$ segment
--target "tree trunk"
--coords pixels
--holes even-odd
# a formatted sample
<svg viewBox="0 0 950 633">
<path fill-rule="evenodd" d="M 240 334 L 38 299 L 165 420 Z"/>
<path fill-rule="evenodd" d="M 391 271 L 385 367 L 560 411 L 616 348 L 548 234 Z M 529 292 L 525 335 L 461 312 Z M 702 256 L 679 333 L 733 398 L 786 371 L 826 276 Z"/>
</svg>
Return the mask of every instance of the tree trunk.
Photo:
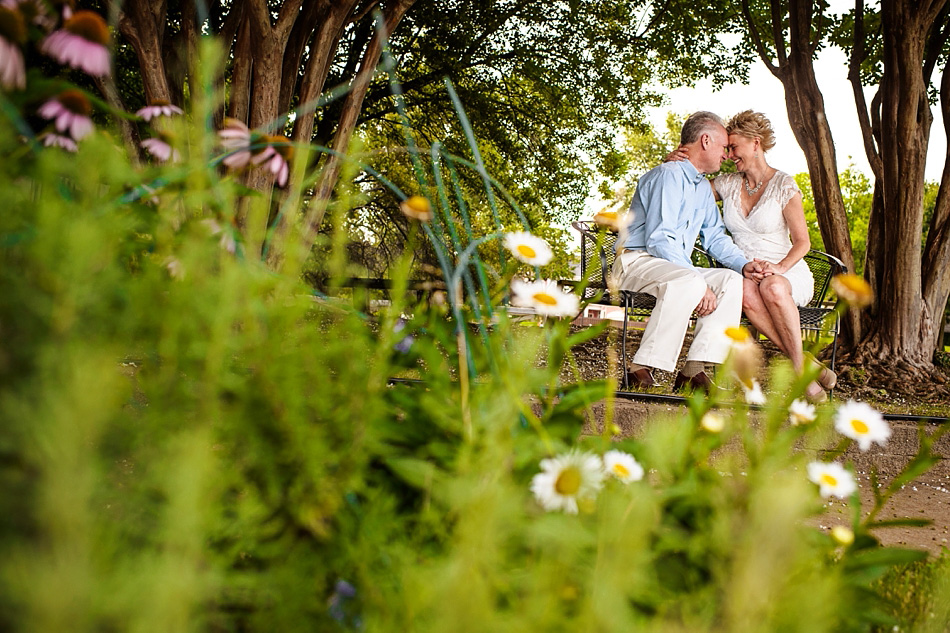
<svg viewBox="0 0 950 633">
<path fill-rule="evenodd" d="M 364 98 L 381 56 L 384 41 L 416 0 L 396 0 L 387 4 L 383 15 L 384 21 L 382 30 L 377 30 L 364 53 L 359 70 L 351 83 L 331 148 L 342 155 L 347 151 Z M 342 160 L 339 156 L 330 155 L 324 167 L 304 219 L 303 234 L 300 246 L 307 253 L 312 247 L 317 235 L 342 167 Z M 271 267 L 278 267 L 283 259 L 283 243 L 290 223 L 285 221 L 275 229 L 273 243 L 266 259 Z"/>
<path fill-rule="evenodd" d="M 170 102 L 170 94 L 166 72 L 162 44 L 165 27 L 165 2 L 148 2 L 144 0 L 130 0 L 124 3 L 119 22 L 120 31 L 132 45 L 138 58 L 147 102 L 165 101 Z"/>
<path fill-rule="evenodd" d="M 825 113 L 824 100 L 814 73 L 813 60 L 816 44 L 812 39 L 812 16 L 816 9 L 813 2 L 788 2 L 788 37 L 787 52 L 783 34 L 785 8 L 780 0 L 771 0 L 770 25 L 778 62 L 774 63 L 763 43 L 747 0 L 742 1 L 747 27 L 761 59 L 769 69 L 783 84 L 790 126 L 805 156 L 809 171 L 820 232 L 827 251 L 837 257 L 853 272 L 855 268 L 849 230 L 838 178 L 834 141 Z M 847 348 L 860 338 L 861 324 L 857 314 L 849 314 L 845 316 L 841 343 Z"/>
<path fill-rule="evenodd" d="M 941 352 L 943 348 L 943 316 L 950 292 L 950 213 L 950 154 L 944 165 L 939 189 L 922 259 L 923 272 L 923 301 L 934 316 L 934 320 L 938 324 L 934 332 L 933 348 Z M 941 83 L 940 96 L 941 111 L 947 145 L 950 148 L 950 69 L 949 65 L 944 67 Z"/>
<path fill-rule="evenodd" d="M 923 9 L 916 0 L 883 0 L 882 5 L 884 68 L 880 86 L 881 102 L 881 148 L 883 215 L 875 225 L 880 232 L 880 262 L 875 262 L 886 283 L 878 283 L 877 316 L 856 350 L 854 360 L 881 366 L 891 366 L 897 358 L 903 371 L 932 370 L 932 354 L 939 317 L 923 296 L 923 273 L 920 248 L 922 228 L 925 163 L 932 119 L 926 93 L 927 88 L 921 68 L 928 34 L 944 2 L 937 2 Z"/>
<path fill-rule="evenodd" d="M 311 105 L 322 94 L 333 56 L 338 47 L 340 38 L 349 18 L 358 5 L 359 0 L 332 3 L 318 25 L 310 43 L 309 58 L 299 87 L 298 112 L 292 137 L 295 143 L 310 143 L 316 114 Z"/>
</svg>

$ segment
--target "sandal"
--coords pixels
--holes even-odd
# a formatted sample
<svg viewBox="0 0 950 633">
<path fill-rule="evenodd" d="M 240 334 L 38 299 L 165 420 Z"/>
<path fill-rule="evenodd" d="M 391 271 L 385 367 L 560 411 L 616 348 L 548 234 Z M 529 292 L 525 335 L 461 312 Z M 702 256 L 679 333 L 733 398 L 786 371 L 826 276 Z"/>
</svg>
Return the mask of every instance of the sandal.
<svg viewBox="0 0 950 633">
<path fill-rule="evenodd" d="M 825 402 L 828 400 L 828 396 L 826 392 L 818 382 L 813 382 L 808 385 L 804 394 L 804 398 L 811 404 L 820 404 Z M 817 391 L 809 392 L 808 387 L 817 387 Z"/>
<path fill-rule="evenodd" d="M 832 370 L 826 367 L 823 367 L 817 379 L 817 381 L 824 390 L 832 390 L 836 386 L 837 380 L 837 374 Z"/>
<path fill-rule="evenodd" d="M 823 389 L 828 391 L 833 390 L 837 382 L 837 374 L 832 370 L 821 363 L 810 353 L 806 352 L 805 356 L 807 360 L 821 367 L 821 371 L 816 379 L 817 381 Z"/>
</svg>

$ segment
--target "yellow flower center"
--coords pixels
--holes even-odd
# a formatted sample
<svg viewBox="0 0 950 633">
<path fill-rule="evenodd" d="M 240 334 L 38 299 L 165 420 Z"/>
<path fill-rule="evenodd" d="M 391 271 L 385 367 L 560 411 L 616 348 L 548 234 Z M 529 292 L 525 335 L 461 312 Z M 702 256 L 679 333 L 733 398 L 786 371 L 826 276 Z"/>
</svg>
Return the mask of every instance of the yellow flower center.
<svg viewBox="0 0 950 633">
<path fill-rule="evenodd" d="M 865 434 L 869 432 L 869 428 L 866 423 L 859 419 L 851 419 L 851 425 L 855 432 L 861 434 Z"/>
<path fill-rule="evenodd" d="M 743 343 L 747 341 L 751 338 L 751 335 L 747 329 L 738 325 L 737 327 L 730 327 L 726 328 L 725 333 L 732 341 L 739 343 Z"/>
<path fill-rule="evenodd" d="M 428 214 L 431 209 L 429 202 L 425 197 L 418 195 L 413 195 L 403 202 L 409 210 L 421 215 Z"/>
<path fill-rule="evenodd" d="M 529 246 L 525 244 L 518 244 L 517 249 L 518 253 L 527 258 L 534 258 L 537 254 L 535 250 Z"/>
<path fill-rule="evenodd" d="M 630 476 L 630 472 L 622 463 L 616 463 L 612 466 L 614 471 L 618 477 L 626 477 Z"/>
<path fill-rule="evenodd" d="M 109 32 L 106 23 L 100 15 L 92 11 L 82 10 L 74 13 L 72 17 L 65 22 L 64 27 L 67 31 L 92 42 L 105 46 L 109 43 Z"/>
<path fill-rule="evenodd" d="M 534 300 L 545 305 L 554 306 L 558 304 L 557 298 L 547 293 L 540 292 L 533 295 Z"/>
<path fill-rule="evenodd" d="M 838 485 L 837 479 L 829 474 L 825 473 L 821 475 L 821 482 L 828 485 L 828 486 L 835 487 Z"/>
<path fill-rule="evenodd" d="M 574 495 L 579 491 L 582 479 L 579 470 L 575 467 L 570 467 L 565 469 L 559 474 L 554 487 L 559 494 L 567 496 Z"/>
<path fill-rule="evenodd" d="M 67 109 L 76 114 L 89 117 L 92 112 L 91 104 L 82 92 L 77 90 L 65 90 L 57 96 L 57 100 Z"/>
</svg>

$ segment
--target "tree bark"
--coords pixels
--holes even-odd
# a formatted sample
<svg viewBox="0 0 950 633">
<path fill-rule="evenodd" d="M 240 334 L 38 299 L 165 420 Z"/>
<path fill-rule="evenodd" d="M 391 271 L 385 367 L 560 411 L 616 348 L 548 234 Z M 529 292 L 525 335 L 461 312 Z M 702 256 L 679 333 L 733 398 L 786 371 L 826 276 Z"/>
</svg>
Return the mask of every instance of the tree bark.
<svg viewBox="0 0 950 633">
<path fill-rule="evenodd" d="M 316 114 L 311 105 L 323 93 L 331 62 L 338 47 L 341 35 L 353 12 L 359 4 L 359 0 L 347 0 L 349 1 L 332 3 L 322 17 L 310 43 L 309 57 L 300 83 L 298 105 L 298 114 L 291 139 L 296 143 L 306 143 L 311 141 Z"/>
<path fill-rule="evenodd" d="M 820 232 L 827 251 L 842 260 L 851 272 L 855 270 L 849 230 L 838 178 L 836 156 L 833 138 L 825 112 L 824 100 L 814 73 L 813 58 L 817 42 L 812 40 L 812 15 L 817 10 L 813 2 L 789 2 L 787 10 L 788 18 L 788 38 L 787 51 L 783 32 L 785 8 L 780 0 L 771 0 L 770 28 L 777 56 L 775 63 L 764 45 L 747 0 L 743 0 L 742 5 L 747 27 L 761 59 L 769 69 L 783 84 L 790 126 L 805 156 L 809 171 Z M 841 343 L 847 348 L 860 338 L 861 324 L 857 314 L 847 314 L 845 320 Z"/>
<path fill-rule="evenodd" d="M 162 44 L 165 27 L 165 2 L 148 2 L 144 0 L 130 0 L 124 3 L 119 22 L 119 29 L 122 34 L 132 45 L 138 58 L 147 102 L 152 103 L 158 101 L 172 101 L 167 78 Z"/>
<path fill-rule="evenodd" d="M 351 83 L 333 140 L 332 149 L 341 154 L 346 153 L 370 82 L 376 71 L 385 40 L 416 0 L 396 0 L 386 5 L 383 15 L 383 26 L 381 30 L 377 30 L 363 55 L 359 70 Z M 343 159 L 336 155 L 330 155 L 325 164 L 305 215 L 300 246 L 306 253 L 312 248 L 340 173 Z M 274 230 L 274 238 L 267 257 L 268 264 L 274 268 L 278 268 L 284 257 L 283 244 L 290 223 L 285 220 Z"/>
<path fill-rule="evenodd" d="M 855 352 L 854 360 L 876 364 L 892 363 L 896 357 L 905 370 L 930 370 L 937 325 L 940 320 L 935 304 L 942 291 L 939 283 L 925 282 L 920 247 L 922 229 L 925 165 L 932 116 L 927 98 L 927 84 L 922 68 L 928 36 L 946 0 L 921 4 L 914 0 L 883 0 L 881 8 L 881 22 L 883 30 L 883 73 L 880 87 L 881 118 L 880 153 L 882 172 L 882 212 L 872 226 L 879 232 L 881 247 L 875 254 L 875 274 L 879 271 L 886 283 L 877 283 L 876 317 Z M 937 231 L 930 252 L 938 258 L 929 265 L 946 266 L 946 261 L 938 264 L 941 253 L 946 258 L 946 236 L 940 233 L 938 213 L 934 213 Z M 924 300 L 924 288 L 932 288 L 932 299 Z"/>
</svg>

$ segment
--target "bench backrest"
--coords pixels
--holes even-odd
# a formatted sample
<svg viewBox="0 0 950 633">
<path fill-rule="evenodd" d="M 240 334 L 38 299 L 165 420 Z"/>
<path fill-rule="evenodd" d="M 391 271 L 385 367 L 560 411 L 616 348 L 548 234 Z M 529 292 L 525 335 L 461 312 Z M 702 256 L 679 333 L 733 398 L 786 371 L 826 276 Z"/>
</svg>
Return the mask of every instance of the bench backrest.
<svg viewBox="0 0 950 633">
<path fill-rule="evenodd" d="M 617 233 L 600 229 L 592 221 L 573 221 L 572 226 L 581 233 L 581 278 L 587 282 L 583 297 L 590 298 L 604 291 L 603 301 L 610 302 L 607 290 L 607 282 L 616 254 L 615 248 L 618 237 Z M 846 266 L 837 258 L 824 252 L 812 249 L 803 257 L 814 278 L 814 295 L 807 307 L 819 307 L 825 301 L 832 277 L 847 272 Z M 693 254 L 694 264 L 707 266 L 719 264 L 698 247 Z"/>
</svg>

